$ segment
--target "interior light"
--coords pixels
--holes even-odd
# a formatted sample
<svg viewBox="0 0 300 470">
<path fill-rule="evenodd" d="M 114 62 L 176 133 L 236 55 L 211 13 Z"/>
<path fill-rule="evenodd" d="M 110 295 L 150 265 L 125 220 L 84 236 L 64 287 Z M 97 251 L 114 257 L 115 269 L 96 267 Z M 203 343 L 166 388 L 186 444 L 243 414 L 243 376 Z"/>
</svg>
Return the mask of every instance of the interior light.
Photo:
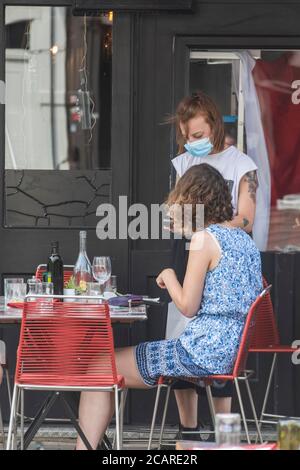
<svg viewBox="0 0 300 470">
<path fill-rule="evenodd" d="M 59 49 L 57 45 L 53 45 L 50 49 L 50 52 L 54 55 L 56 55 L 57 54 Z"/>
</svg>

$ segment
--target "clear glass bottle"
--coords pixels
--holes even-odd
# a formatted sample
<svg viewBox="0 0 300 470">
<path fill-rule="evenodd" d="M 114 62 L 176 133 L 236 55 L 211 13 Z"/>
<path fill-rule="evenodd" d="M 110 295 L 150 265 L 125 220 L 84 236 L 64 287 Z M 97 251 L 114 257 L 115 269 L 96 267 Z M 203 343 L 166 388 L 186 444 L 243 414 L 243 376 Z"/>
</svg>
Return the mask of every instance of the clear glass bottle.
<svg viewBox="0 0 300 470">
<path fill-rule="evenodd" d="M 93 281 L 92 269 L 90 261 L 87 255 L 86 248 L 87 231 L 80 231 L 79 235 L 80 237 L 80 249 L 79 253 L 78 258 L 74 267 L 74 271 L 75 287 L 78 293 L 85 294 L 87 289 L 87 283 Z"/>
<path fill-rule="evenodd" d="M 278 439 L 277 446 L 279 450 L 300 450 L 300 419 L 287 418 L 279 420 L 278 425 Z"/>
<path fill-rule="evenodd" d="M 216 434 L 216 444 L 224 446 L 237 446 L 240 444 L 241 436 L 241 419 L 240 414 L 235 413 L 221 414 L 216 414 L 215 430 Z"/>
</svg>

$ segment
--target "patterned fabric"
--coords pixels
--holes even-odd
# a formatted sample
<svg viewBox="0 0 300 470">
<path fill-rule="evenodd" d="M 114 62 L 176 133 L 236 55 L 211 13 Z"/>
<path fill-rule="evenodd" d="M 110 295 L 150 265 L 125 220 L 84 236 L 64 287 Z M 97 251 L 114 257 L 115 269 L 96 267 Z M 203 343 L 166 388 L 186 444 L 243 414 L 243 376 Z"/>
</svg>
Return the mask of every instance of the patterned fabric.
<svg viewBox="0 0 300 470">
<path fill-rule="evenodd" d="M 178 340 L 177 338 L 172 340 L 166 340 L 142 343 L 136 346 L 136 362 L 141 376 L 146 385 L 154 386 L 160 376 L 173 377 L 204 376 L 208 375 L 208 371 L 194 364 L 189 355 Z"/>
<path fill-rule="evenodd" d="M 241 229 L 232 229 L 214 223 L 206 229 L 214 237 L 221 247 L 221 258 L 216 268 L 211 271 L 207 272 L 199 312 L 187 326 L 183 333 L 177 339 L 143 343 L 136 347 L 136 360 L 137 366 L 145 383 L 153 386 L 161 375 L 170 376 L 201 376 L 209 374 L 231 374 L 239 344 L 246 316 L 252 303 L 262 290 L 262 279 L 260 254 L 253 241 L 249 235 Z"/>
</svg>

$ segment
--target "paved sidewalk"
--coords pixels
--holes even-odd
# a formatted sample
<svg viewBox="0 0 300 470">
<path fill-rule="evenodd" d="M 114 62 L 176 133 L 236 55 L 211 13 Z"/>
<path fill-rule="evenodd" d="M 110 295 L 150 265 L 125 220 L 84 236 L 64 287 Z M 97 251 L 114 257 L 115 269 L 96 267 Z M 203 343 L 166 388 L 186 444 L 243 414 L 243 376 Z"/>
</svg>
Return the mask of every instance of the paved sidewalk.
<svg viewBox="0 0 300 470">
<path fill-rule="evenodd" d="M 36 437 L 29 448 L 32 450 L 74 450 L 76 439 L 76 432 L 74 428 L 66 425 L 54 426 L 45 426 L 40 429 Z M 149 436 L 149 428 L 141 426 L 124 426 L 124 449 L 138 450 L 147 449 L 147 445 Z M 167 427 L 164 434 L 164 448 L 175 449 L 175 438 L 177 431 L 177 427 Z M 263 433 L 263 437 L 265 441 L 276 441 L 277 434 L 274 426 L 268 428 L 264 428 Z M 158 440 L 159 436 L 159 429 L 157 428 L 154 435 L 153 448 L 155 448 L 155 444 Z M 108 432 L 108 436 L 112 441 L 114 433 L 112 427 Z M 252 435 L 255 435 L 253 430 Z"/>
</svg>

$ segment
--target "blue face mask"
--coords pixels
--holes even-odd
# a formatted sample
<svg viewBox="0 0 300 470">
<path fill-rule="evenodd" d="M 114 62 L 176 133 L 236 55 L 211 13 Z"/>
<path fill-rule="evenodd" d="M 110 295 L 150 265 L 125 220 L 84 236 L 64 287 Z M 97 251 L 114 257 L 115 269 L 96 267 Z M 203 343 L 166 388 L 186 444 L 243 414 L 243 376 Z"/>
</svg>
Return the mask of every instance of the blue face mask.
<svg viewBox="0 0 300 470">
<path fill-rule="evenodd" d="M 190 143 L 186 143 L 184 146 L 187 151 L 194 157 L 203 157 L 208 155 L 211 151 L 213 147 L 212 143 L 211 143 L 209 138 L 201 138 L 201 139 L 194 141 Z"/>
</svg>

